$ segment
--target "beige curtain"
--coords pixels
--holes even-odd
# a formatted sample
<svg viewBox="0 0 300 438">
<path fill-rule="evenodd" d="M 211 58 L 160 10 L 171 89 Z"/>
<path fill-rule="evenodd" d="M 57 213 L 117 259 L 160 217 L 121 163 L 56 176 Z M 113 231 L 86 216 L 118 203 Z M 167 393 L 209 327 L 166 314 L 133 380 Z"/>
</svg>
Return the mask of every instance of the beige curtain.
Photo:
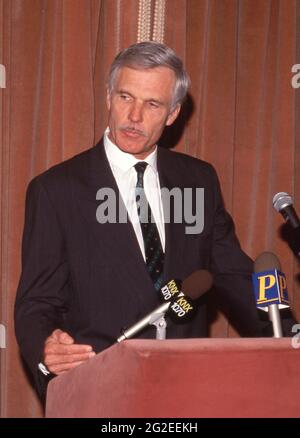
<svg viewBox="0 0 300 438">
<path fill-rule="evenodd" d="M 237 225 L 237 232 L 245 250 L 253 257 L 265 250 L 274 251 L 280 258 L 288 280 L 290 297 L 300 319 L 299 264 L 280 235 L 281 219 L 271 206 L 272 195 L 279 191 L 287 191 L 294 195 L 296 206 L 300 205 L 299 178 L 299 130 L 300 92 L 291 87 L 291 65 L 300 63 L 299 34 L 299 0 L 147 0 L 0 0 L 0 63 L 6 67 L 6 89 L 0 89 L 0 124 L 1 152 L 0 157 L 1 227 L 0 231 L 1 307 L 0 323 L 7 327 L 7 349 L 0 349 L 1 361 L 1 417 L 34 417 L 42 415 L 42 410 L 23 368 L 14 336 L 13 306 L 20 270 L 20 248 L 24 214 L 24 202 L 26 186 L 32 177 L 54 164 L 88 148 L 99 139 L 106 125 L 105 86 L 108 68 L 117 51 L 136 41 L 145 38 L 156 38 L 173 47 L 184 60 L 192 80 L 189 106 L 184 110 L 189 123 L 178 141 L 177 150 L 208 160 L 216 167 L 222 183 L 225 202 Z M 220 315 L 212 327 L 212 336 L 235 335 Z M 175 130 L 168 132 L 165 141 L 173 142 L 181 127 L 179 122 Z"/>
</svg>

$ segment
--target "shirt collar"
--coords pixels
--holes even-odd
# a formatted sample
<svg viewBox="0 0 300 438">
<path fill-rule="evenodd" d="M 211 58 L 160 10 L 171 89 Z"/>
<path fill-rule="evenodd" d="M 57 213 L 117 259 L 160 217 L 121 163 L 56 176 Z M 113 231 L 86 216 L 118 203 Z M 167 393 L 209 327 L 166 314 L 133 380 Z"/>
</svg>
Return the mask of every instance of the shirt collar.
<svg viewBox="0 0 300 438">
<path fill-rule="evenodd" d="M 109 128 L 106 128 L 104 135 L 104 146 L 105 150 L 109 163 L 115 167 L 119 168 L 121 170 L 125 173 L 134 166 L 137 162 L 142 161 L 147 162 L 149 166 L 153 169 L 156 174 L 157 172 L 157 145 L 152 153 L 150 154 L 143 160 L 138 160 L 132 155 L 121 150 L 110 140 L 108 136 L 109 132 Z"/>
</svg>

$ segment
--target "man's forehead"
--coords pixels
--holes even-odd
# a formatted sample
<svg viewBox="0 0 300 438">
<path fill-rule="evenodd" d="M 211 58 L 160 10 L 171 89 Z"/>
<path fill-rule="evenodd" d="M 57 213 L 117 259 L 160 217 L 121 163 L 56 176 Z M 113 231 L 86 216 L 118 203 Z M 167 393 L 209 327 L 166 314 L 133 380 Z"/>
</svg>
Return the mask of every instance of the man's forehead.
<svg viewBox="0 0 300 438">
<path fill-rule="evenodd" d="M 119 68 L 116 79 L 120 79 L 139 76 L 140 77 L 145 77 L 148 81 L 150 76 L 151 77 L 159 79 L 164 80 L 168 78 L 175 81 L 175 75 L 174 71 L 170 68 L 166 66 L 160 66 L 148 68 L 135 66 L 124 66 Z"/>
<path fill-rule="evenodd" d="M 139 96 L 147 100 L 152 99 L 159 101 L 169 101 L 172 97 L 175 84 L 175 74 L 169 67 L 158 67 L 146 69 L 134 69 L 130 67 L 122 67 L 119 72 L 118 76 L 116 78 L 114 88 L 116 92 L 128 92 L 134 96 Z"/>
</svg>

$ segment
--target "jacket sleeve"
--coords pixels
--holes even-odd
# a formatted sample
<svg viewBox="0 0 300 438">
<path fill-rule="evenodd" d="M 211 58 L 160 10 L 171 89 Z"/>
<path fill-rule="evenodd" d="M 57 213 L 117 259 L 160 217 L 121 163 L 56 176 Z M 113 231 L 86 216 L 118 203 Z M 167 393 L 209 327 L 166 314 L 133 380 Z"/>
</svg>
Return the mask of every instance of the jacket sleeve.
<svg viewBox="0 0 300 438">
<path fill-rule="evenodd" d="M 42 396 L 45 389 L 45 382 L 42 374 L 38 369 L 38 364 L 41 359 L 45 340 L 53 330 L 62 326 L 63 314 L 67 306 L 69 283 L 69 271 L 66 256 L 64 241 L 56 212 L 45 188 L 37 177 L 29 185 L 26 198 L 25 219 L 22 247 L 22 270 L 15 303 L 15 331 L 22 355 L 33 374 L 38 391 Z"/>
<path fill-rule="evenodd" d="M 252 280 L 251 275 L 253 271 L 253 262 L 242 250 L 236 236 L 232 219 L 225 209 L 222 198 L 219 182 L 215 171 L 213 169 L 213 177 L 215 213 L 213 235 L 212 262 L 212 269 L 214 276 L 215 291 L 217 295 L 217 300 L 221 310 L 226 316 L 232 324 L 242 336 L 263 336 L 270 335 L 270 322 L 261 320 L 264 318 L 256 307 L 252 286 Z"/>
</svg>

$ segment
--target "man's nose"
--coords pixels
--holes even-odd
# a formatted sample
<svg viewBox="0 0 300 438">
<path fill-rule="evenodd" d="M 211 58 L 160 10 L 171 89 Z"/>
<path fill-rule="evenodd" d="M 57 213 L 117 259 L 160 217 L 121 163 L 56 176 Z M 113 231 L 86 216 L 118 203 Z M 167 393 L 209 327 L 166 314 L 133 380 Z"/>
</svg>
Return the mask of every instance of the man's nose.
<svg viewBox="0 0 300 438">
<path fill-rule="evenodd" d="M 142 104 L 138 103 L 139 102 L 134 102 L 132 105 L 132 106 L 129 113 L 129 117 L 130 121 L 137 123 L 143 121 L 143 113 Z"/>
</svg>

